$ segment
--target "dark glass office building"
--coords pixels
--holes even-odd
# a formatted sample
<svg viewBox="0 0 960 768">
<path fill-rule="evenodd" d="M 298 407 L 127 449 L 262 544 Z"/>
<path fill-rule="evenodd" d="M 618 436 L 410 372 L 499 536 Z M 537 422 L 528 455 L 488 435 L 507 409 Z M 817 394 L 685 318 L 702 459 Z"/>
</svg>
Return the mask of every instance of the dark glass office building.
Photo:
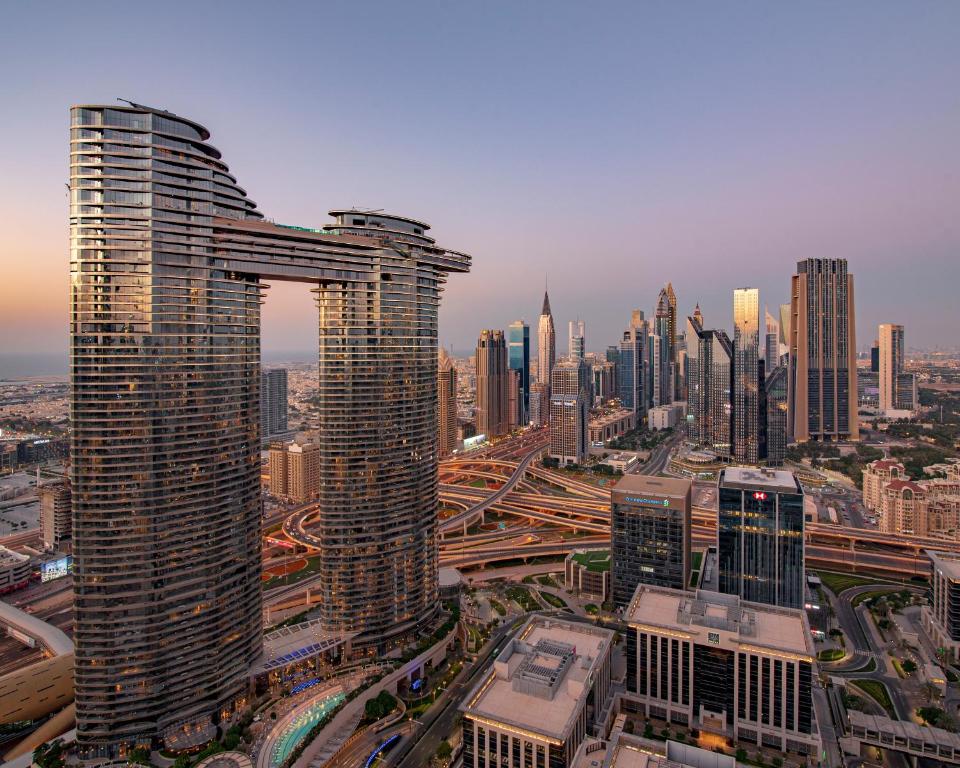
<svg viewBox="0 0 960 768">
<path fill-rule="evenodd" d="M 802 608 L 804 604 L 804 540 L 803 491 L 792 473 L 780 470 L 748 468 L 728 468 L 721 473 L 719 485 L 718 567 L 720 591 L 754 602 L 793 608 Z"/>
<path fill-rule="evenodd" d="M 511 324 L 508 329 L 508 363 L 510 369 L 520 371 L 520 398 L 521 404 L 519 408 L 518 423 L 525 426 L 529 423 L 530 367 L 530 326 L 521 319 Z"/>
<path fill-rule="evenodd" d="M 686 587 L 690 566 L 691 480 L 635 475 L 625 475 L 611 493 L 611 588 L 615 606 L 622 607 L 628 605 L 639 583 L 679 589 Z"/>
</svg>

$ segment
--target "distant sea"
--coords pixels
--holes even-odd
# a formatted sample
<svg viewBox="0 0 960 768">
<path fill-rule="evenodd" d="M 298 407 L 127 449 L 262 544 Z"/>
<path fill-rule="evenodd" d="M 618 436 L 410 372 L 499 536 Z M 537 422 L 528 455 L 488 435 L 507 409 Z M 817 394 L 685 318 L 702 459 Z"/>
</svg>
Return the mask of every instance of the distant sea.
<svg viewBox="0 0 960 768">
<path fill-rule="evenodd" d="M 56 353 L 0 353 L 0 380 L 14 380 L 34 377 L 67 376 L 69 371 L 67 351 Z"/>
</svg>

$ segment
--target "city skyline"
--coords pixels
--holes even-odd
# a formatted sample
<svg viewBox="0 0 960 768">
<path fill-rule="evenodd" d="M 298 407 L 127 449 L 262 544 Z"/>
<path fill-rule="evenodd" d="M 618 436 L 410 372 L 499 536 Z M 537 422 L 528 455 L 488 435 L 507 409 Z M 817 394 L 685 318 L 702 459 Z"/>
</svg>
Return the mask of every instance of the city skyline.
<svg viewBox="0 0 960 768">
<path fill-rule="evenodd" d="M 960 106 L 951 83 L 960 62 L 952 39 L 960 8 L 929 2 L 923 14 L 894 4 L 851 4 L 831 11 L 826 27 L 808 10 L 747 5 L 693 15 L 669 8 L 622 8 L 621 23 L 581 18 L 574 5 L 555 6 L 548 21 L 533 9 L 420 11 L 289 6 L 286 15 L 237 14 L 230 32 L 217 33 L 216 10 L 199 10 L 196 25 L 175 32 L 193 54 L 166 65 L 162 76 L 98 65 L 81 73 L 68 64 L 76 35 L 108 34 L 119 53 L 171 31 L 177 14 L 147 24 L 144 38 L 125 42 L 121 26 L 141 19 L 141 9 L 60 24 L 44 16 L 45 37 L 15 36 L 2 50 L 10 112 L 33 115 L 29 134 L 13 134 L 13 123 L 4 124 L 3 176 L 16 181 L 0 191 L 7 219 L 0 235 L 6 277 L 0 290 L 0 352 L 23 354 L 41 350 L 67 358 L 66 230 L 62 222 L 66 158 L 56 151 L 65 128 L 63 105 L 125 97 L 183 114 L 202 114 L 247 185 L 272 202 L 270 213 L 281 222 L 319 227 L 326 205 L 382 207 L 440 223 L 443 241 L 472 243 L 479 265 L 471 280 L 449 285 L 440 320 L 440 342 L 459 352 L 470 349 L 479 327 L 504 328 L 517 317 L 536 320 L 540 286 L 547 275 L 558 327 L 579 316 L 590 328 L 589 351 L 600 351 L 620 338 L 625 310 L 639 305 L 650 312 L 660 286 L 673 282 L 681 318 L 699 301 L 709 327 L 731 328 L 728 295 L 744 272 L 772 307 L 788 301 L 791 266 L 807 256 L 847 258 L 860 283 L 857 325 L 867 329 L 888 321 L 891 304 L 916 346 L 955 345 L 948 324 L 924 311 L 927 304 L 950 308 L 950 287 L 959 277 L 960 226 L 949 202 L 960 197 L 960 161 L 951 148 L 960 127 Z M 316 328 L 300 321 L 313 299 L 303 287 L 274 286 L 264 306 L 264 353 L 314 351 Z M 350 91 L 371 78 L 384 83 L 375 100 L 353 99 L 348 113 L 311 87 L 319 73 Z M 265 40 L 270 63 L 242 59 L 200 88 L 184 88 L 198 69 L 217 72 L 227 50 Z M 313 27 L 362 24 L 372 44 L 361 53 L 342 37 L 326 35 L 323 46 L 306 45 Z M 441 48 L 411 56 L 401 47 L 404 33 L 433 22 Z M 38 26 L 41 10 L 22 4 L 6 11 L 11 29 Z M 580 279 L 595 265 L 630 280 Z M 266 128 L 278 145 L 268 158 L 258 151 Z M 924 293 L 924 305 L 903 300 L 904 285 Z M 588 214 L 604 219 L 598 226 L 568 226 Z M 592 109 L 582 109 L 575 92 L 589 93 Z M 415 82 L 421 98 L 398 98 Z M 600 58 L 570 52 L 581 48 L 606 52 Z M 700 54 L 693 65 L 684 54 L 693 46 Z M 587 199 L 603 214 L 582 213 Z M 626 44 L 641 29 L 642 45 Z M 283 50 L 268 41 L 283 36 Z"/>
</svg>

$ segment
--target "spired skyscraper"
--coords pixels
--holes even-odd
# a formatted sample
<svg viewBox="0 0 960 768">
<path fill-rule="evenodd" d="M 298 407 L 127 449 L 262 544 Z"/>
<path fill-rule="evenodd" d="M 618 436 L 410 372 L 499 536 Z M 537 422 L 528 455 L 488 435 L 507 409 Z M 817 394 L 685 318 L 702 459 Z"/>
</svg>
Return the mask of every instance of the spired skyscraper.
<svg viewBox="0 0 960 768">
<path fill-rule="evenodd" d="M 578 319 L 569 323 L 568 354 L 571 358 L 583 359 L 585 356 L 585 321 Z"/>
<path fill-rule="evenodd" d="M 211 732 L 215 720 L 245 705 L 250 667 L 260 657 L 262 642 L 260 455 L 260 310 L 265 278 L 312 283 L 317 299 L 319 334 L 318 428 L 322 517 L 312 533 L 320 543 L 318 569 L 322 628 L 331 633 L 361 632 L 354 642 L 385 644 L 399 634 L 414 634 L 437 613 L 437 309 L 446 274 L 469 270 L 470 257 L 438 247 L 422 221 L 355 210 L 333 210 L 334 224 L 315 229 L 267 223 L 235 179 L 201 125 L 163 110 L 131 106 L 77 106 L 71 110 L 70 185 L 71 289 L 71 487 L 73 493 L 77 740 L 83 758 L 116 757 L 134 746 Z"/>
<path fill-rule="evenodd" d="M 549 399 L 550 375 L 556 360 L 556 346 L 555 329 L 548 295 L 545 290 L 541 314 L 538 323 L 538 382 L 543 385 Z"/>
<path fill-rule="evenodd" d="M 798 262 L 796 274 L 792 277 L 791 310 L 787 329 L 790 341 L 788 390 L 789 434 L 790 442 L 852 440 L 858 440 L 855 312 L 853 275 L 848 273 L 846 259 L 811 258 Z"/>
</svg>

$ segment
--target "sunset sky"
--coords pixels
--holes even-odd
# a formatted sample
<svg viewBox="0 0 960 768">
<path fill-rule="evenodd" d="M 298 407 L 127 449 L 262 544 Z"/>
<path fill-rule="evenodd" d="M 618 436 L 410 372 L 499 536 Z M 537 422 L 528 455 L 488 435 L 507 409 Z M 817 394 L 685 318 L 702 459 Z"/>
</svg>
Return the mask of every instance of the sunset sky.
<svg viewBox="0 0 960 768">
<path fill-rule="evenodd" d="M 473 272 L 450 277 L 441 318 L 440 342 L 467 351 L 483 327 L 501 328 L 520 316 L 535 324 L 547 278 L 562 350 L 569 319 L 585 318 L 589 351 L 616 342 L 634 306 L 652 312 L 660 286 L 672 280 L 684 315 L 699 301 L 708 326 L 730 327 L 734 287 L 755 286 L 771 310 L 788 299 L 789 277 L 801 257 L 847 257 L 856 280 L 859 348 L 870 345 L 880 322 L 904 323 L 908 346 L 956 345 L 960 306 L 960 3 L 954 2 L 871 2 L 331 3 L 4 3 L 0 36 L 0 353 L 66 352 L 68 261 L 68 107 L 74 103 L 111 103 L 117 96 L 176 112 L 206 125 L 227 163 L 265 215 L 284 223 L 319 226 L 332 206 L 376 207 L 427 220 L 440 243 L 474 255 Z M 264 311 L 264 350 L 290 353 L 314 350 L 316 320 L 307 286 L 273 287 Z"/>
</svg>

